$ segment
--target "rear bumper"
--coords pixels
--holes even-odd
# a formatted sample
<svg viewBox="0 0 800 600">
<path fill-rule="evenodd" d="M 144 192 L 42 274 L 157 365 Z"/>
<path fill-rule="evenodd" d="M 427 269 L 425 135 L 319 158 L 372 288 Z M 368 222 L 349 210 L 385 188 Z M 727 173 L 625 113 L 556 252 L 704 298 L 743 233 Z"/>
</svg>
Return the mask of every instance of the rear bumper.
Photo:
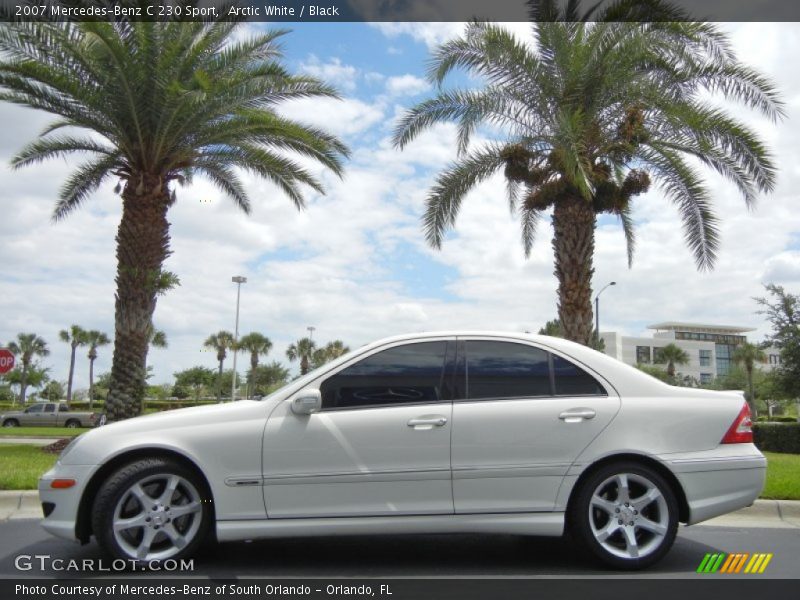
<svg viewBox="0 0 800 600">
<path fill-rule="evenodd" d="M 732 444 L 723 446 L 711 451 L 670 456 L 665 461 L 676 476 L 684 491 L 689 508 L 689 525 L 697 523 L 750 506 L 759 496 L 764 486 L 767 462 L 765 457 L 751 444 Z"/>
</svg>

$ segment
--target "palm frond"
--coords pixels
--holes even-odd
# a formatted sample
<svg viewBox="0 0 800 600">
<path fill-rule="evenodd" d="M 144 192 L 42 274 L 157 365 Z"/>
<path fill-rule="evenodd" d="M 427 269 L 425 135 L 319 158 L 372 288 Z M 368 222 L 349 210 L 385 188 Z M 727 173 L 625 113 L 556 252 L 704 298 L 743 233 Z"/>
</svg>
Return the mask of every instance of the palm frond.
<svg viewBox="0 0 800 600">
<path fill-rule="evenodd" d="M 488 145 L 467 155 L 452 165 L 438 177 L 426 201 L 426 209 L 423 219 L 423 227 L 427 243 L 436 248 L 441 247 L 442 239 L 447 230 L 454 225 L 463 198 L 473 187 L 493 174 L 505 164 L 500 155 L 502 149 L 496 145 Z"/>
</svg>

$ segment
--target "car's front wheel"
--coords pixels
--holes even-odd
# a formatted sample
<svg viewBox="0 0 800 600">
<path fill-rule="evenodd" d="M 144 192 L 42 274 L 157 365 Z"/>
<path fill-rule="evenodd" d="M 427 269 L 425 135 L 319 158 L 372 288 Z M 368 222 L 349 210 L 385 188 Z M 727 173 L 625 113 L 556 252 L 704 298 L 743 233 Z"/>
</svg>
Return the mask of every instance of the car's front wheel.
<svg viewBox="0 0 800 600">
<path fill-rule="evenodd" d="M 96 537 L 103 549 L 113 556 L 139 564 L 189 556 L 201 545 L 211 526 L 212 514 L 204 483 L 193 471 L 176 462 L 159 458 L 139 460 L 123 467 L 111 475 L 102 485 L 94 501 L 92 526 Z"/>
<path fill-rule="evenodd" d="M 678 521 L 678 505 L 675 495 L 668 482 L 654 470 L 636 463 L 615 463 L 603 467 L 594 472 L 584 481 L 571 505 L 569 526 L 575 540 L 593 556 L 612 567 L 626 569 L 641 569 L 656 563 L 668 552 L 676 536 Z"/>
<path fill-rule="evenodd" d="M 19 425 L 18 421 L 14 419 L 6 419 L 2 424 L 3 427 L 9 428 L 18 427 Z"/>
</svg>

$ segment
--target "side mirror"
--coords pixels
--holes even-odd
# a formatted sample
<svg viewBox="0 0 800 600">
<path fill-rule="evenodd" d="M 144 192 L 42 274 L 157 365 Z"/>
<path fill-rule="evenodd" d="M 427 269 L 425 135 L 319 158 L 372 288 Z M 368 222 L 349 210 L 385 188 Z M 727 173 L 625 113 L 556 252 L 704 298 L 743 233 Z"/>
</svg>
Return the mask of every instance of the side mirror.
<svg viewBox="0 0 800 600">
<path fill-rule="evenodd" d="M 321 392 L 317 389 L 308 389 L 299 393 L 291 402 L 291 408 L 294 413 L 298 415 L 309 415 L 319 411 L 322 406 Z"/>
</svg>

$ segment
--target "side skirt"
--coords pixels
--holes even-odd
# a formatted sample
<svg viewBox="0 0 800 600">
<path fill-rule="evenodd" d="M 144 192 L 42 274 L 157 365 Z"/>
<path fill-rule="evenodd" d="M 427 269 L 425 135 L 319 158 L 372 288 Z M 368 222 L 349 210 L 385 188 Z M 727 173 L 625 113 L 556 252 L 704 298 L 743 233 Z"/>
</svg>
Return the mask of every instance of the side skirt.
<svg viewBox="0 0 800 600">
<path fill-rule="evenodd" d="M 450 533 L 482 533 L 519 534 L 543 536 L 561 536 L 564 529 L 564 512 L 541 513 L 432 515 L 375 517 L 298 518 L 226 521 L 217 521 L 217 538 L 219 542 L 284 537 L 342 535 L 400 534 Z"/>
</svg>

